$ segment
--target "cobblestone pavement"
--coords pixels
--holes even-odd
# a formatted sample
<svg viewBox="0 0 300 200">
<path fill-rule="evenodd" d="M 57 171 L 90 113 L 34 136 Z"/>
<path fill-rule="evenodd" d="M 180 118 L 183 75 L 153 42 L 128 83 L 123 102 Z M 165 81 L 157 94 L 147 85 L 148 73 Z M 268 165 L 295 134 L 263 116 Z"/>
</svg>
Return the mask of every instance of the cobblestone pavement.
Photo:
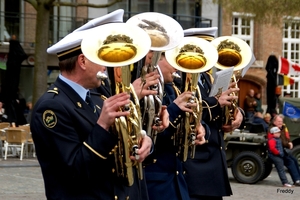
<svg viewBox="0 0 300 200">
<path fill-rule="evenodd" d="M 39 165 L 35 158 L 26 158 L 21 161 L 16 158 L 9 158 L 6 160 L 0 160 L 0 199 L 11 200 L 46 200 L 44 192 L 44 188 L 43 181 Z M 232 186 L 233 194 L 231 197 L 225 197 L 224 200 L 241 200 L 239 199 L 248 200 L 300 200 L 300 187 L 289 188 L 285 188 L 281 186 L 277 172 L 273 168 L 272 174 L 264 180 L 252 185 L 238 183 L 233 177 L 230 169 L 228 169 L 230 181 Z M 289 174 L 288 177 L 290 179 Z"/>
<path fill-rule="evenodd" d="M 247 200 L 299 200 L 300 198 L 300 187 L 287 188 L 283 187 L 282 186 L 276 170 L 274 167 L 269 177 L 255 184 L 245 184 L 239 183 L 235 180 L 233 176 L 232 177 L 231 169 L 228 169 L 230 182 L 232 187 L 233 195 L 229 197 L 225 197 L 224 200 L 242 200 L 240 199 Z M 291 177 L 287 174 L 288 179 L 291 181 Z"/>
</svg>

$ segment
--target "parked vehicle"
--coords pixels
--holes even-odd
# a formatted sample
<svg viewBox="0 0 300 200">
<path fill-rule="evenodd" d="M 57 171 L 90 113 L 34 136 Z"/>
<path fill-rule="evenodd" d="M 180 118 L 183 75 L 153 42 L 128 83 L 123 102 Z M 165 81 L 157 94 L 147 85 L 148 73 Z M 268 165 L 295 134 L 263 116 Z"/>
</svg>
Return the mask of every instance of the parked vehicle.
<svg viewBox="0 0 300 200">
<path fill-rule="evenodd" d="M 266 133 L 263 128 L 256 127 L 252 124 L 248 124 L 244 130 L 237 130 L 232 133 L 226 133 L 224 138 L 226 146 L 226 155 L 228 167 L 230 167 L 233 175 L 235 179 L 239 182 L 243 183 L 252 184 L 256 183 L 268 177 L 271 172 L 273 167 L 272 162 L 268 159 L 267 152 L 267 140 Z M 300 167 L 300 119 L 291 118 L 285 115 L 284 122 L 287 127 L 289 131 L 290 136 L 294 146 L 291 152 L 297 159 Z M 279 113 L 283 113 L 284 102 L 287 102 L 299 109 L 299 115 L 300 113 L 300 99 L 294 98 L 280 97 L 278 102 L 279 108 Z M 291 111 L 296 112 L 295 109 Z"/>
<path fill-rule="evenodd" d="M 268 177 L 272 170 L 272 163 L 268 160 L 267 153 L 267 143 L 266 134 L 263 128 L 261 131 L 253 132 L 249 132 L 249 125 L 248 128 L 244 130 L 237 130 L 232 133 L 226 133 L 224 138 L 226 146 L 226 154 L 227 164 L 231 169 L 232 173 L 234 177 L 237 181 L 242 183 L 253 184 Z"/>
</svg>

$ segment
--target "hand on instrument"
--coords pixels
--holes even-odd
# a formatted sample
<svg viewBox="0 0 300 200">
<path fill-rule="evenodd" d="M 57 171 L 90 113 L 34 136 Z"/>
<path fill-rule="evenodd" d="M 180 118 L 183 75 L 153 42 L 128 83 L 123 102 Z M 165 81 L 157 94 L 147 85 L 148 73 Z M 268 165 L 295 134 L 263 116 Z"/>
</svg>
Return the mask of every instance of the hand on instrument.
<svg viewBox="0 0 300 200">
<path fill-rule="evenodd" d="M 122 93 L 118 94 L 106 99 L 103 104 L 102 111 L 97 121 L 97 125 L 98 124 L 102 127 L 108 131 L 110 126 L 114 123 L 115 119 L 116 118 L 122 116 L 128 116 L 130 113 L 127 111 L 120 111 L 120 107 L 122 107 L 130 103 L 130 95 L 126 93 Z"/>
<path fill-rule="evenodd" d="M 163 132 L 169 125 L 169 114 L 167 110 L 167 106 L 163 105 L 161 111 L 160 117 L 161 121 L 162 122 L 160 126 L 152 126 L 152 128 L 158 132 L 159 134 L 159 132 Z"/>
<path fill-rule="evenodd" d="M 237 107 L 236 112 L 234 116 L 234 120 L 231 123 L 231 125 L 223 125 L 222 130 L 225 132 L 231 132 L 240 127 L 241 124 L 243 120 L 243 116 L 239 109 Z"/>
<path fill-rule="evenodd" d="M 239 91 L 239 88 L 233 87 L 236 83 L 231 83 L 228 89 L 229 90 L 227 90 L 223 92 L 222 93 L 218 98 L 218 101 L 221 107 L 228 106 L 230 106 L 232 101 L 238 99 L 238 96 L 234 95 L 231 94 L 235 93 Z"/>
<path fill-rule="evenodd" d="M 205 128 L 201 125 L 203 124 L 201 124 L 197 126 L 196 129 L 197 132 L 195 133 L 197 133 L 195 143 L 195 145 L 201 145 L 205 143 L 206 142 L 205 140 L 205 136 L 204 138 L 206 131 L 205 133 Z"/>
<path fill-rule="evenodd" d="M 189 103 L 189 99 L 192 98 L 192 92 L 188 91 L 185 92 L 181 94 L 173 101 L 182 111 L 189 112 L 193 112 L 192 108 L 197 106 L 197 104 L 195 103 Z"/>
<path fill-rule="evenodd" d="M 143 162 L 144 160 L 150 153 L 152 145 L 152 140 L 149 136 L 145 135 L 142 139 L 140 143 L 140 147 L 137 152 L 138 156 L 139 154 L 139 159 L 136 161 L 140 162 Z M 130 157 L 131 160 L 135 161 L 136 159 L 136 157 L 132 155 Z"/>
<path fill-rule="evenodd" d="M 146 96 L 149 95 L 156 95 L 157 93 L 157 91 L 149 89 L 150 86 L 154 85 L 159 83 L 159 80 L 160 76 L 157 71 L 152 72 L 148 73 L 147 73 L 144 78 L 144 84 L 141 77 L 135 80 L 132 84 L 134 88 L 135 92 L 137 95 L 139 99 L 141 99 Z"/>
</svg>

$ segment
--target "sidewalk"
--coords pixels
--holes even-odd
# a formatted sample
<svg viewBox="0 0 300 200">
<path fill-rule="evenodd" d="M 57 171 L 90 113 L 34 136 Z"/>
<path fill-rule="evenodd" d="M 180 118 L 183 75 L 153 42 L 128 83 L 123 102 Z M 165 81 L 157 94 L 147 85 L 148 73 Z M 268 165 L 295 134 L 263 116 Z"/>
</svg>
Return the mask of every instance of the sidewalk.
<svg viewBox="0 0 300 200">
<path fill-rule="evenodd" d="M 17 157 L 8 157 L 7 160 L 4 160 L 4 158 L 0 158 L 0 168 L 13 167 L 39 167 L 39 164 L 37 158 L 32 157 L 28 158 L 23 158 L 23 160 L 19 160 L 21 159 Z"/>
<path fill-rule="evenodd" d="M 7 160 L 0 158 L 0 199 L 11 200 L 46 200 L 42 175 L 40 167 L 37 158 L 32 157 L 26 158 L 26 157 L 21 160 L 17 157 L 8 157 Z"/>
</svg>

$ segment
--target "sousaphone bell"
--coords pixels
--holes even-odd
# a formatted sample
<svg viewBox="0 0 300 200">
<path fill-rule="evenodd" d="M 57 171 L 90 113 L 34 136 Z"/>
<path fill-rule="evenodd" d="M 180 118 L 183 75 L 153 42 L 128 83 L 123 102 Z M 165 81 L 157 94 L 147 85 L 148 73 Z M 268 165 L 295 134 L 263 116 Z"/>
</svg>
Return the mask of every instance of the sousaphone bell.
<svg viewBox="0 0 300 200">
<path fill-rule="evenodd" d="M 138 64 L 140 64 L 139 68 L 141 68 L 140 76 L 144 82 L 145 80 L 145 75 L 153 71 L 158 70 L 160 77 L 160 83 L 156 85 L 151 86 L 149 89 L 157 91 L 157 95 L 150 95 L 144 97 L 143 116 L 143 126 L 147 132 L 152 138 L 155 144 L 157 133 L 157 131 L 151 128 L 154 125 L 159 126 L 161 123 L 160 116 L 162 104 L 163 94 L 163 88 L 164 82 L 163 77 L 157 64 L 160 58 L 162 52 L 169 50 L 174 48 L 180 43 L 184 36 L 183 30 L 181 26 L 177 21 L 170 17 L 164 14 L 155 12 L 146 12 L 139 14 L 135 15 L 129 19 L 126 23 L 142 28 L 149 36 L 151 40 L 151 45 L 150 50 L 153 51 L 153 56 L 150 63 L 144 65 L 143 61 Z"/>
<path fill-rule="evenodd" d="M 218 61 L 215 66 L 217 69 L 222 70 L 227 69 L 234 66 L 234 71 L 230 82 L 237 82 L 242 76 L 242 71 L 249 66 L 251 62 L 253 54 L 251 49 L 249 45 L 243 40 L 239 38 L 231 36 L 221 36 L 211 41 L 212 45 L 217 49 L 218 53 Z M 224 125 L 231 125 L 232 121 L 233 121 L 237 111 L 238 104 L 236 100 L 231 100 L 231 106 L 225 106 L 225 111 Z M 237 96 L 239 93 L 232 93 L 231 96 Z M 237 87 L 237 84 L 234 86 Z"/>
<path fill-rule="evenodd" d="M 140 142 L 142 138 L 146 133 L 142 129 L 141 112 L 138 98 L 131 83 L 130 65 L 142 59 L 149 51 L 151 43 L 149 36 L 144 30 L 138 27 L 123 23 L 111 23 L 96 28 L 82 40 L 81 48 L 84 55 L 91 61 L 97 64 L 107 67 L 112 93 L 115 94 L 125 92 L 131 95 L 131 103 L 119 109 L 123 111 L 125 110 L 131 113 L 127 116 L 123 116 L 115 119 L 113 130 L 118 133 L 119 140 L 117 145 L 114 150 L 114 154 L 116 162 L 116 171 L 118 175 L 127 179 L 130 187 L 134 181 L 133 174 L 133 167 L 137 166 L 139 174 L 139 178 L 143 180 L 142 165 L 136 161 L 132 161 L 129 156 L 132 155 L 139 159 L 137 151 L 140 146 Z"/>
<path fill-rule="evenodd" d="M 202 118 L 202 109 L 203 111 L 201 93 L 198 84 L 200 73 L 205 72 L 211 69 L 216 63 L 218 59 L 218 55 L 217 51 L 211 43 L 201 38 L 193 37 L 185 37 L 179 45 L 173 49 L 165 52 L 165 56 L 170 65 L 171 65 L 178 70 L 186 73 L 186 79 L 184 83 L 184 92 L 188 91 L 192 92 L 192 97 L 187 101 L 190 103 L 196 103 L 197 107 L 193 108 L 193 113 L 185 112 L 184 124 L 182 140 L 179 144 L 183 147 L 182 154 L 182 160 L 186 161 L 188 154 L 189 148 L 191 148 L 191 153 L 190 157 L 194 159 L 195 150 L 196 128 L 201 122 Z"/>
</svg>

